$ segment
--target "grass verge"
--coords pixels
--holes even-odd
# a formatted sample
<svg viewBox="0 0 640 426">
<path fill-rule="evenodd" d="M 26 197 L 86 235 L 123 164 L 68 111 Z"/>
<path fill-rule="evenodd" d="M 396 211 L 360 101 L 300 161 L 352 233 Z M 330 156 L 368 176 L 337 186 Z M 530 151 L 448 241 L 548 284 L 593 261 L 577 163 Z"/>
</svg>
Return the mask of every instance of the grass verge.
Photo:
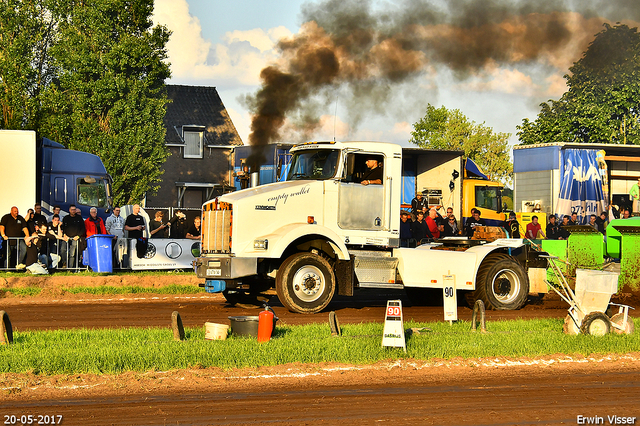
<svg viewBox="0 0 640 426">
<path fill-rule="evenodd" d="M 206 293 L 205 289 L 197 286 L 189 285 L 180 285 L 173 284 L 165 286 L 153 287 L 131 286 L 97 286 L 93 287 L 83 286 L 56 289 L 56 295 L 61 296 L 68 294 L 112 295 L 135 294 L 191 294 Z M 4 289 L 0 290 L 0 297 L 12 296 L 17 297 L 31 297 L 38 296 L 47 289 L 36 287 L 15 287 L 17 288 Z"/>
<path fill-rule="evenodd" d="M 437 359 L 501 357 L 536 357 L 561 353 L 581 355 L 640 352 L 640 339 L 638 335 L 568 336 L 562 333 L 562 321 L 557 319 L 491 321 L 488 334 L 470 332 L 470 322 L 459 321 L 451 326 L 446 323 L 405 323 L 405 328 L 426 327 L 430 331 L 407 338 L 407 354 L 399 348 L 381 348 L 383 324 L 369 323 L 342 326 L 343 337 L 331 337 L 328 325 L 322 324 L 277 327 L 272 341 L 260 345 L 255 339 L 231 337 L 224 341 L 205 341 L 203 328 L 186 328 L 187 341 L 173 342 L 171 329 L 151 328 L 131 328 L 111 330 L 88 330 L 84 329 L 49 331 L 15 332 L 13 345 L 0 346 L 0 372 L 50 374 L 103 373 L 115 374 L 130 371 L 170 370 L 174 369 L 216 367 L 225 369 L 266 366 L 290 363 L 311 363 L 332 362 L 354 364 L 367 364 L 389 359 L 406 358 L 425 360 Z M 640 319 L 635 319 L 636 327 L 640 327 Z"/>
</svg>

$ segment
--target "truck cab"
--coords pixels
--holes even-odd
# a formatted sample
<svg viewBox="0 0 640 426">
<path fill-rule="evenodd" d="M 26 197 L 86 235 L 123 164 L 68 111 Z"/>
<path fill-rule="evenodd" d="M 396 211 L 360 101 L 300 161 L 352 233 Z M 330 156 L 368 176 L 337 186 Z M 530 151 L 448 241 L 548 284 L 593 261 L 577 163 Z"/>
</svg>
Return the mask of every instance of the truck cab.
<svg viewBox="0 0 640 426">
<path fill-rule="evenodd" d="M 38 149 L 38 174 L 39 178 L 37 190 L 38 198 L 41 202 L 44 211 L 50 215 L 55 205 L 59 205 L 63 211 L 68 211 L 69 206 L 74 203 L 80 211 L 83 218 L 87 218 L 91 207 L 97 207 L 99 216 L 106 220 L 112 208 L 111 190 L 112 180 L 99 157 L 89 153 L 67 149 L 58 143 L 44 137 Z"/>
</svg>

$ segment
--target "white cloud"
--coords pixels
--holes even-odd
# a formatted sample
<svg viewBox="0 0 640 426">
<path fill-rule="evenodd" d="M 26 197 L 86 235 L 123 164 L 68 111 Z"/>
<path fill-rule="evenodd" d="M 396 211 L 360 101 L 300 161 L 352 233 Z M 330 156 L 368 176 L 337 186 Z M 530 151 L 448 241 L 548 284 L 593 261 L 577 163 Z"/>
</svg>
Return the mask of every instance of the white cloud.
<svg viewBox="0 0 640 426">
<path fill-rule="evenodd" d="M 545 80 L 548 84 L 547 90 L 546 90 L 545 94 L 550 97 L 554 98 L 558 98 L 562 96 L 566 92 L 568 88 L 566 84 L 566 81 L 563 76 L 558 74 L 554 74 L 546 78 Z"/>
<path fill-rule="evenodd" d="M 234 31 L 226 33 L 221 43 L 214 43 L 203 38 L 201 25 L 199 19 L 191 15 L 186 0 L 155 0 L 154 23 L 165 25 L 173 32 L 167 46 L 169 61 L 171 62 L 172 82 L 188 83 L 200 85 L 208 84 L 218 86 L 223 84 L 230 87 L 259 85 L 259 72 L 270 62 L 276 59 L 274 48 L 280 37 L 290 36 L 291 32 L 284 27 L 278 27 L 266 30 L 260 28 L 247 31 Z"/>
<path fill-rule="evenodd" d="M 533 96 L 539 89 L 537 85 L 533 83 L 533 79 L 528 75 L 516 69 L 500 68 L 493 66 L 488 66 L 480 76 L 472 77 L 469 81 L 459 84 L 460 88 L 480 92 L 493 92 L 522 95 L 523 96 Z"/>
</svg>

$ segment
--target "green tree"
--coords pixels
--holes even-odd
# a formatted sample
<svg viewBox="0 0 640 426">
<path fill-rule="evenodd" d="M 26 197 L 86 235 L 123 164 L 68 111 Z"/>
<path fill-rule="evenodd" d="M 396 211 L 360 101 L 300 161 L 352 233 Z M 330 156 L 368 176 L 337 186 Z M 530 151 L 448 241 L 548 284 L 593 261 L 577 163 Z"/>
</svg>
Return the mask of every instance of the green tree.
<svg viewBox="0 0 640 426">
<path fill-rule="evenodd" d="M 581 58 L 569 69 L 570 73 L 565 76 L 568 89 L 558 101 L 551 100 L 541 104 L 541 111 L 535 121 L 524 119 L 522 125 L 518 127 L 517 135 L 522 144 L 561 142 L 640 144 L 640 36 L 636 29 L 623 25 L 612 26 L 605 24 L 605 29 L 597 34 Z"/>
<path fill-rule="evenodd" d="M 484 172 L 490 175 L 492 179 L 507 181 L 511 179 L 513 168 L 508 152 L 508 140 L 511 135 L 507 133 L 494 133 L 492 128 L 470 121 L 459 109 L 449 110 L 444 106 L 437 108 L 428 103 L 425 116 L 412 125 L 414 129 L 411 133 L 411 142 L 421 147 L 430 149 L 459 150 L 464 152 L 465 158 L 470 158 L 480 166 Z"/>
<path fill-rule="evenodd" d="M 0 129 L 37 129 L 42 116 L 41 107 L 42 92 L 55 76 L 55 71 L 50 62 L 49 50 L 52 44 L 55 31 L 55 21 L 48 12 L 46 0 L 3 0 L 0 4 Z"/>
<path fill-rule="evenodd" d="M 86 151 L 100 156 L 114 180 L 113 191 L 114 200 L 118 205 L 140 201 L 147 191 L 155 191 L 168 153 L 164 144 L 165 130 L 163 123 L 167 102 L 164 82 L 170 75 L 166 46 L 170 33 L 166 28 L 152 24 L 153 0 L 4 0 L 0 5 L 0 105 L 2 109 L 1 127 L 9 129 L 32 129 L 72 149 Z"/>
<path fill-rule="evenodd" d="M 90 152 L 100 156 L 114 180 L 113 192 L 115 204 L 132 203 L 141 200 L 145 192 L 156 190 L 162 171 L 161 167 L 168 155 L 164 142 L 165 130 L 163 123 L 167 101 L 164 82 L 170 75 L 169 66 L 166 62 L 166 46 L 170 33 L 165 27 L 152 25 L 153 0 L 60 0 L 54 12 L 59 18 L 59 41 L 52 49 L 51 53 L 58 68 L 57 81 L 49 86 L 47 108 L 51 113 L 50 118 L 42 127 L 51 137 L 64 143 L 70 148 Z"/>
</svg>

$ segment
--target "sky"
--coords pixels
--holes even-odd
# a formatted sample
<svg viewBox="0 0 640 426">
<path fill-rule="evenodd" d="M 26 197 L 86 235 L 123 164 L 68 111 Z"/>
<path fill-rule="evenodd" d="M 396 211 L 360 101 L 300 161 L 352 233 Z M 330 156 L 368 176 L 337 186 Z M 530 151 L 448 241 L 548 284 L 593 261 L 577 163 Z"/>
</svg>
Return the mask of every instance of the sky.
<svg viewBox="0 0 640 426">
<path fill-rule="evenodd" d="M 449 109 L 459 109 L 472 120 L 490 127 L 496 132 L 511 133 L 511 144 L 517 142 L 516 131 L 523 118 L 535 119 L 540 109 L 538 104 L 549 99 L 558 99 L 566 89 L 563 76 L 582 51 L 567 43 L 566 50 L 542 53 L 525 63 L 516 60 L 498 61 L 489 60 L 470 72 L 452 70 L 445 61 L 425 67 L 423 72 L 401 81 L 383 80 L 377 88 L 387 85 L 390 93 L 378 98 L 352 90 L 348 84 L 340 84 L 304 101 L 313 106 L 313 114 L 318 115 L 318 124 L 305 134 L 285 133 L 282 142 L 302 142 L 301 138 L 308 140 L 365 140 L 396 142 L 408 147 L 413 123 L 423 117 L 429 103 L 437 107 L 443 105 Z M 283 59 L 276 46 L 279 40 L 309 33 L 309 27 L 301 28 L 304 22 L 303 7 L 315 4 L 299 0 L 279 0 L 275 2 L 260 0 L 155 0 L 154 22 L 165 25 L 173 32 L 167 47 L 172 76 L 167 84 L 215 86 L 244 143 L 248 144 L 251 131 L 251 115 L 245 97 L 254 95 L 260 87 L 260 70 Z M 602 19 L 590 21 L 593 35 L 602 29 Z M 575 26 L 585 27 L 585 22 L 574 16 L 567 15 Z"/>
</svg>

